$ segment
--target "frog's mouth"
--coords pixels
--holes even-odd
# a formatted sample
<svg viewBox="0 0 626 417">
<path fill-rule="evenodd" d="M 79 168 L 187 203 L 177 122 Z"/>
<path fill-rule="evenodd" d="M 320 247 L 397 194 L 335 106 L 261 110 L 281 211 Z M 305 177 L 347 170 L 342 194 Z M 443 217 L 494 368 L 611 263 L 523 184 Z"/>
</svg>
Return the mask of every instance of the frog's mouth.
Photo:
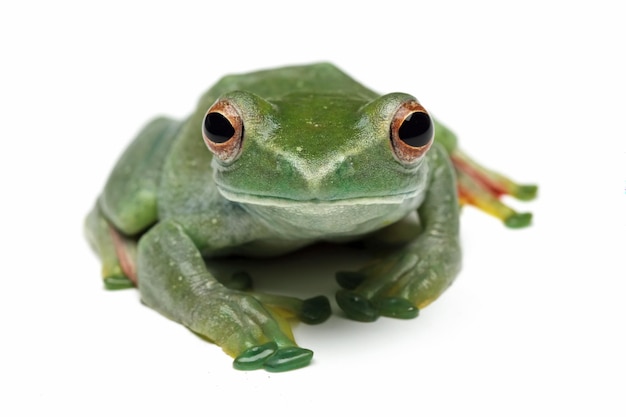
<svg viewBox="0 0 626 417">
<path fill-rule="evenodd" d="M 220 193 L 229 200 L 240 204 L 250 214 L 284 237 L 298 239 L 312 239 L 341 240 L 368 233 L 395 222 L 399 220 L 417 208 L 423 199 L 423 194 L 416 191 L 379 197 L 375 196 L 357 197 L 333 200 L 297 200 L 277 197 L 239 193 L 230 190 L 220 189 Z"/>
<path fill-rule="evenodd" d="M 408 200 L 413 199 L 420 193 L 418 189 L 407 192 L 387 195 L 383 196 L 371 196 L 355 197 L 340 199 L 328 199 L 330 200 L 318 199 L 300 200 L 274 196 L 249 194 L 250 193 L 243 193 L 218 187 L 220 194 L 225 198 L 230 201 L 245 205 L 268 206 L 279 208 L 309 207 L 319 210 L 326 206 L 330 207 L 335 206 L 355 206 L 378 205 L 400 205 Z"/>
</svg>

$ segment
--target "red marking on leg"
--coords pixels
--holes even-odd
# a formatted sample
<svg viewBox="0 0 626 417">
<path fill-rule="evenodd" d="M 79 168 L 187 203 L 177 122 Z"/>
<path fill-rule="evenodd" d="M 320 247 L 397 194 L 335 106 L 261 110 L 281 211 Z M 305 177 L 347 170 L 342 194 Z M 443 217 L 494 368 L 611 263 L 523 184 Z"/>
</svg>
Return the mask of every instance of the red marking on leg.
<svg viewBox="0 0 626 417">
<path fill-rule="evenodd" d="M 507 194 L 507 190 L 502 187 L 501 186 L 467 163 L 460 158 L 453 155 L 451 155 L 451 158 L 455 167 L 464 172 L 473 179 L 480 184 L 488 191 L 497 197 Z"/>
<path fill-rule="evenodd" d="M 458 187 L 457 185 L 457 193 L 461 204 L 466 204 L 475 205 L 475 202 L 470 192 L 468 191 L 463 187 L 459 185 Z"/>
<path fill-rule="evenodd" d="M 126 250 L 123 238 L 114 228 L 110 227 L 111 234 L 113 239 L 116 254 L 120 263 L 120 267 L 126 276 L 137 287 L 137 277 L 135 265 L 133 261 Z"/>
</svg>

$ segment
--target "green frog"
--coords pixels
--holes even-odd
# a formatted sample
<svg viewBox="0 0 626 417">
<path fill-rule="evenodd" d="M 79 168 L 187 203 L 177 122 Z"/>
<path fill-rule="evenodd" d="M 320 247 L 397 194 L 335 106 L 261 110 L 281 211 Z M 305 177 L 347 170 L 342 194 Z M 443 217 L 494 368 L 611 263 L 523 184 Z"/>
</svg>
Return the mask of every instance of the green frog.
<svg viewBox="0 0 626 417">
<path fill-rule="evenodd" d="M 212 259 L 229 256 L 276 257 L 318 242 L 355 243 L 380 250 L 377 257 L 359 271 L 339 271 L 336 278 L 341 288 L 336 294 L 336 302 L 348 318 L 368 322 L 383 316 L 406 319 L 415 317 L 449 287 L 460 270 L 459 211 L 462 204 L 472 204 L 498 217 L 510 228 L 526 227 L 531 221 L 531 213 L 518 213 L 498 200 L 504 193 L 525 201 L 535 197 L 537 186 L 519 184 L 474 162 L 457 147 L 455 134 L 435 120 L 414 96 L 403 93 L 377 94 L 329 63 L 320 63 L 225 76 L 202 96 L 194 113 L 183 121 L 160 117 L 147 124 L 119 159 L 86 222 L 86 236 L 101 260 L 106 289 L 137 287 L 145 304 L 218 345 L 233 358 L 235 369 L 285 371 L 309 365 L 314 352 L 296 344 L 289 322 L 293 318 L 312 324 L 324 322 L 332 312 L 330 302 L 325 295 L 304 299 L 253 292 L 249 275 L 244 272 L 223 278 L 210 271 Z"/>
</svg>

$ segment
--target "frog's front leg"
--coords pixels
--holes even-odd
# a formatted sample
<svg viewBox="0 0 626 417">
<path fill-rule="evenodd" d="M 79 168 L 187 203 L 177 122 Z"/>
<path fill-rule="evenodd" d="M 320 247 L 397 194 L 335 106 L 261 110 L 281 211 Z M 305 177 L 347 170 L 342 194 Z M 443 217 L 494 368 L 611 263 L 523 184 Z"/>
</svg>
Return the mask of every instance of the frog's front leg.
<svg viewBox="0 0 626 417">
<path fill-rule="evenodd" d="M 138 249 L 138 285 L 143 302 L 167 317 L 180 323 L 218 345 L 228 354 L 235 357 L 234 366 L 239 369 L 253 369 L 264 368 L 270 371 L 284 371 L 306 366 L 311 360 L 313 352 L 297 346 L 287 321 L 252 295 L 241 291 L 230 289 L 220 284 L 208 270 L 199 251 L 182 226 L 173 221 L 166 221 L 157 225 L 141 238 Z"/>
<path fill-rule="evenodd" d="M 358 272 L 339 273 L 337 279 L 344 289 L 338 292 L 336 298 L 339 305 L 350 318 L 361 321 L 374 321 L 381 315 L 402 318 L 412 318 L 418 316 L 419 310 L 435 300 L 453 281 L 460 268 L 461 254 L 459 239 L 459 209 L 454 172 L 446 154 L 439 146 L 434 145 L 428 156 L 432 174 L 430 185 L 424 202 L 418 211 L 423 229 L 417 238 L 387 257 L 374 262 Z"/>
</svg>

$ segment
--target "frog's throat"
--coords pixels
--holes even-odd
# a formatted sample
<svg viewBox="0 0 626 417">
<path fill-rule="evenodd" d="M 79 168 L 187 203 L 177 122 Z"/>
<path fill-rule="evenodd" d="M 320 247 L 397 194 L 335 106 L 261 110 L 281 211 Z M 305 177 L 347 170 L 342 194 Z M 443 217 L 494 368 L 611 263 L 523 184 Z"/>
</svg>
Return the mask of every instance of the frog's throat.
<svg viewBox="0 0 626 417">
<path fill-rule="evenodd" d="M 238 204 L 252 216 L 266 225 L 279 237 L 290 240 L 310 240 L 345 241 L 374 231 L 398 221 L 417 208 L 424 198 L 424 193 L 420 193 L 419 190 L 383 196 L 369 196 L 332 200 L 313 199 L 307 200 L 298 200 L 276 197 L 234 192 L 230 190 L 219 189 L 224 198 Z"/>
<path fill-rule="evenodd" d="M 283 207 L 287 208 L 298 207 L 307 207 L 313 209 L 320 209 L 326 206 L 352 206 L 357 205 L 361 206 L 370 205 L 400 205 L 408 200 L 413 199 L 419 195 L 420 190 L 418 189 L 407 192 L 381 196 L 368 196 L 347 198 L 343 199 L 327 200 L 319 199 L 299 200 L 273 196 L 259 195 L 238 192 L 218 187 L 220 194 L 229 201 L 245 205 L 269 206 L 278 208 Z"/>
</svg>

